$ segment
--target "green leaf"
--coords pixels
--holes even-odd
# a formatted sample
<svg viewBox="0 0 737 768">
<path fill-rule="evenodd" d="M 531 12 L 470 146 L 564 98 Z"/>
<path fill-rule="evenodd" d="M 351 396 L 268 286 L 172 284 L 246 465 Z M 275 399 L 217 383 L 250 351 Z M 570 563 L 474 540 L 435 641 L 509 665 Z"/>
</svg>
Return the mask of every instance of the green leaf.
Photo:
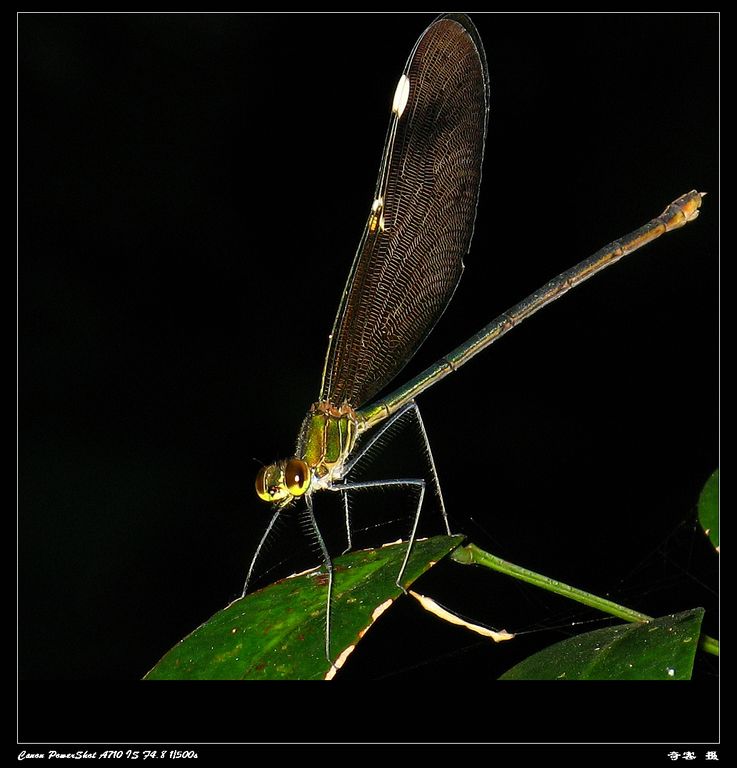
<svg viewBox="0 0 737 768">
<path fill-rule="evenodd" d="M 169 651 L 145 677 L 149 679 L 320 679 L 332 677 L 335 673 L 325 654 L 327 575 L 323 567 L 279 581 L 237 600 L 216 614 Z M 334 559 L 335 579 L 332 604 L 331 654 L 337 668 L 345 659 L 376 619 L 402 592 L 395 582 L 406 551 L 406 542 L 375 549 L 353 552 Z M 463 536 L 440 536 L 415 542 L 403 579 L 405 588 L 462 542 Z"/>
<path fill-rule="evenodd" d="M 698 502 L 698 515 L 700 523 L 705 532 L 708 536 L 713 546 L 719 551 L 719 471 L 717 468 L 706 482 L 701 492 Z"/>
<path fill-rule="evenodd" d="M 506 672 L 500 679 L 513 680 L 549 680 L 553 679 L 600 680 L 626 679 L 649 680 L 690 680 L 704 609 L 698 608 L 681 613 L 667 616 L 644 623 L 621 625 L 593 631 L 558 643 L 526 659 Z"/>
</svg>

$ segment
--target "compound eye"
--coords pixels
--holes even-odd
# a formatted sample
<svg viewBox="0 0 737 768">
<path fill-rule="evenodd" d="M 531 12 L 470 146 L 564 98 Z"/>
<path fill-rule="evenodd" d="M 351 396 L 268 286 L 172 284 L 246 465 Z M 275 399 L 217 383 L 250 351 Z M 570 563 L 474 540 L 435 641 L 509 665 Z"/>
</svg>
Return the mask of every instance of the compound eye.
<svg viewBox="0 0 737 768">
<path fill-rule="evenodd" d="M 286 486 L 290 494 L 294 496 L 300 496 L 304 494 L 308 488 L 310 483 L 310 471 L 308 465 L 302 459 L 293 458 L 287 462 L 284 472 L 284 478 Z"/>
<path fill-rule="evenodd" d="M 260 498 L 265 501 L 271 501 L 272 497 L 267 486 L 266 477 L 268 467 L 262 467 L 258 472 L 256 477 L 255 484 L 256 492 L 259 497 Z"/>
</svg>

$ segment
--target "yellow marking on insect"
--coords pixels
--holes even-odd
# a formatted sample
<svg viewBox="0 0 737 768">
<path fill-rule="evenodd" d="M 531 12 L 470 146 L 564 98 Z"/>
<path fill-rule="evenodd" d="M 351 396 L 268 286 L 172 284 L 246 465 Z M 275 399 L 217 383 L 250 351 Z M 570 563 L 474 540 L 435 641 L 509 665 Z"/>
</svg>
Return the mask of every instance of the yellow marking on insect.
<svg viewBox="0 0 737 768">
<path fill-rule="evenodd" d="M 489 637 L 496 642 L 500 642 L 513 639 L 516 635 L 508 633 L 506 630 L 495 631 L 485 627 L 468 622 L 447 610 L 430 598 L 410 590 L 409 594 L 413 596 L 420 604 L 424 609 L 444 620 L 455 625 L 463 626 L 472 631 L 484 636 Z"/>
<path fill-rule="evenodd" d="M 384 232 L 385 225 L 383 212 L 384 202 L 383 197 L 379 197 L 374 199 L 372 204 L 368 227 L 371 234 L 375 233 L 377 229 Z"/>
</svg>

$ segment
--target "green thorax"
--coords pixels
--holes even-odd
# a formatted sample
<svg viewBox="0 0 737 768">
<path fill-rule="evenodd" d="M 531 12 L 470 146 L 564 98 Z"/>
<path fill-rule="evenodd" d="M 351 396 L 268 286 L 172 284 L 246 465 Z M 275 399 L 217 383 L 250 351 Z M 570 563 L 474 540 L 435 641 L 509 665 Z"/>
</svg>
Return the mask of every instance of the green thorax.
<svg viewBox="0 0 737 768">
<path fill-rule="evenodd" d="M 323 477 L 342 465 L 353 449 L 358 435 L 363 430 L 363 422 L 349 405 L 336 406 L 326 401 L 313 404 L 303 422 L 297 444 L 297 456 L 305 461 L 318 477 Z"/>
</svg>

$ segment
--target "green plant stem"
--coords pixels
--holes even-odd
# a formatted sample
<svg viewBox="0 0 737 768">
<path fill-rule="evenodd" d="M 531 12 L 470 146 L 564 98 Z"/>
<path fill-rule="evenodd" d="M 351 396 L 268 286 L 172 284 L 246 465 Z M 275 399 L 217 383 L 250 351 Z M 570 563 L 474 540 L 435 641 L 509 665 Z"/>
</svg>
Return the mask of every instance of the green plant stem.
<svg viewBox="0 0 737 768">
<path fill-rule="evenodd" d="M 505 574 L 597 609 L 630 622 L 651 622 L 652 617 L 548 577 L 511 563 L 485 551 L 471 543 L 456 549 L 450 554 L 450 558 L 456 562 L 466 565 L 479 565 Z M 702 651 L 719 656 L 719 642 L 707 635 L 702 634 L 698 643 Z"/>
</svg>

